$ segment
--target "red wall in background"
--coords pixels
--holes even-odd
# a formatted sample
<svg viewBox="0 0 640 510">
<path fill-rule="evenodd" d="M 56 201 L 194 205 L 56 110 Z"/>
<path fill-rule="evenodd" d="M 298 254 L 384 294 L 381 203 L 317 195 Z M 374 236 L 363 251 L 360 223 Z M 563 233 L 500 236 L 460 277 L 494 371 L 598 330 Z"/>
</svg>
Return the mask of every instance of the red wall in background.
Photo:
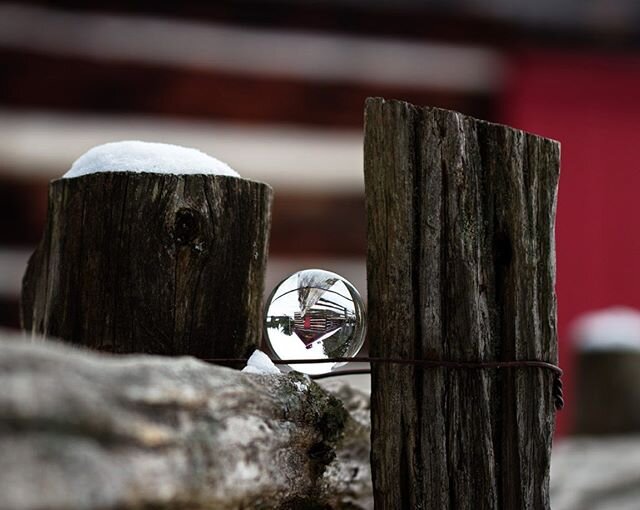
<svg viewBox="0 0 640 510">
<path fill-rule="evenodd" d="M 567 374 L 565 378 L 567 407 L 559 414 L 558 433 L 563 434 L 571 431 L 573 357 L 569 329 L 574 319 L 584 312 L 619 304 L 640 308 L 640 57 L 613 55 L 593 55 L 535 51 L 514 55 L 503 100 L 502 119 L 505 123 L 560 141 L 562 158 L 556 234 L 557 248 L 557 285 L 560 347 L 560 361 Z"/>
</svg>

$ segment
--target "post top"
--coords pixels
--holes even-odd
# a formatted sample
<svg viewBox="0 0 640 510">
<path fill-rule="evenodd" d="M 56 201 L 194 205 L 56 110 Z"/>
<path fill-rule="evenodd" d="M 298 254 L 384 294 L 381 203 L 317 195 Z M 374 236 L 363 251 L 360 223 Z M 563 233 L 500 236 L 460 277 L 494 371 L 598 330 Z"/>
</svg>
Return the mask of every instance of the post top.
<svg viewBox="0 0 640 510">
<path fill-rule="evenodd" d="M 196 149 L 169 144 L 138 141 L 121 141 L 100 145 L 92 148 L 77 159 L 69 170 L 64 174 L 62 178 L 73 178 L 89 174 L 104 172 L 126 172 L 172 174 L 195 174 L 222 175 L 238 177 L 241 176 L 225 163 Z"/>
<path fill-rule="evenodd" d="M 388 106 L 390 105 L 410 110 L 426 112 L 438 112 L 443 116 L 452 116 L 459 119 L 465 119 L 479 125 L 483 125 L 487 127 L 501 129 L 507 131 L 516 132 L 526 136 L 542 140 L 557 147 L 559 151 L 560 146 L 560 142 L 556 140 L 534 133 L 511 126 L 481 119 L 455 111 L 432 106 L 423 106 L 415 105 L 406 101 L 397 99 L 387 99 L 379 97 L 368 97 L 365 102 L 365 117 L 366 117 L 368 109 L 372 108 Z"/>
</svg>

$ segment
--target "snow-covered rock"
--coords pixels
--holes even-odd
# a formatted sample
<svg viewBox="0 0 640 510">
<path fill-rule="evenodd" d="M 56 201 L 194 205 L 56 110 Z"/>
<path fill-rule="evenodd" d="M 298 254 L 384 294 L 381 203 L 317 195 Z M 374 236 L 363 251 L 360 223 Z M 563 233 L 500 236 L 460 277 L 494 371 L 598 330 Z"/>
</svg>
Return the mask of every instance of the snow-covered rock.
<svg viewBox="0 0 640 510">
<path fill-rule="evenodd" d="M 236 172 L 225 163 L 196 149 L 168 144 L 137 141 L 122 141 L 109 143 L 94 147 L 78 158 L 73 164 L 70 170 L 64 174 L 63 178 L 72 178 L 99 172 L 124 172 L 178 174 L 195 174 L 222 175 L 240 177 Z"/>
</svg>

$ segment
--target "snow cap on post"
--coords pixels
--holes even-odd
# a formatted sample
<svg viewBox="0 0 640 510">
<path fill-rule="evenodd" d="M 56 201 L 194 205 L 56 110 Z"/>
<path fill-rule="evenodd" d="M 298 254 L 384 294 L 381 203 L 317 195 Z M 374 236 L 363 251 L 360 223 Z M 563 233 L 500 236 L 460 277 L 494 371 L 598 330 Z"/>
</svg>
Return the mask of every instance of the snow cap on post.
<svg viewBox="0 0 640 510">
<path fill-rule="evenodd" d="M 572 335 L 576 342 L 576 346 L 579 351 L 631 351 L 640 352 L 640 311 L 627 307 L 618 306 L 596 311 L 584 315 L 576 321 L 572 331 Z"/>
<path fill-rule="evenodd" d="M 122 141 L 108 143 L 91 148 L 74 162 L 70 170 L 65 173 L 63 178 L 72 178 L 99 172 L 126 172 L 172 174 L 193 174 L 222 175 L 240 177 L 240 175 L 225 163 L 196 149 L 171 144 L 136 141 Z"/>
<path fill-rule="evenodd" d="M 272 191 L 268 184 L 241 177 L 225 164 L 197 150 L 165 144 L 130 141 L 99 145 L 80 157 L 63 177 L 49 184 L 49 205 L 44 235 L 29 263 L 23 282 L 21 318 L 23 327 L 33 336 L 51 335 L 77 345 L 118 353 L 133 352 L 174 356 L 187 355 L 203 358 L 244 358 L 254 350 L 262 330 L 262 303 L 271 213 Z M 242 363 L 228 363 L 240 369 Z"/>
</svg>

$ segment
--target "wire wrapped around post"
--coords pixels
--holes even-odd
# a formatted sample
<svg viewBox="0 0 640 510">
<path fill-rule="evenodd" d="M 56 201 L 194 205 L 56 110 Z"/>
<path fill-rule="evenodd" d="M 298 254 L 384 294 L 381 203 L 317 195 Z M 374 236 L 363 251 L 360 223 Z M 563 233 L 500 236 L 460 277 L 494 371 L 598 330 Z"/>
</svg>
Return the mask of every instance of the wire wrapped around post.
<svg viewBox="0 0 640 510">
<path fill-rule="evenodd" d="M 431 368 L 441 368 L 465 370 L 486 369 L 529 368 L 537 368 L 551 371 L 554 375 L 553 394 L 555 408 L 559 411 L 564 407 L 563 388 L 562 380 L 563 370 L 556 365 L 547 362 L 536 360 L 477 362 L 461 362 L 442 360 L 420 360 L 408 359 L 360 357 L 356 358 L 342 357 L 314 359 L 270 359 L 276 365 L 291 365 L 302 364 L 359 362 L 374 363 L 389 363 L 421 367 L 426 369 Z M 340 376 L 367 374 L 371 374 L 371 369 L 347 369 L 323 374 L 310 375 L 310 378 L 316 380 Z M 202 360 L 211 363 L 238 363 L 248 361 L 243 358 L 225 358 L 223 359 L 206 359 Z"/>
</svg>

